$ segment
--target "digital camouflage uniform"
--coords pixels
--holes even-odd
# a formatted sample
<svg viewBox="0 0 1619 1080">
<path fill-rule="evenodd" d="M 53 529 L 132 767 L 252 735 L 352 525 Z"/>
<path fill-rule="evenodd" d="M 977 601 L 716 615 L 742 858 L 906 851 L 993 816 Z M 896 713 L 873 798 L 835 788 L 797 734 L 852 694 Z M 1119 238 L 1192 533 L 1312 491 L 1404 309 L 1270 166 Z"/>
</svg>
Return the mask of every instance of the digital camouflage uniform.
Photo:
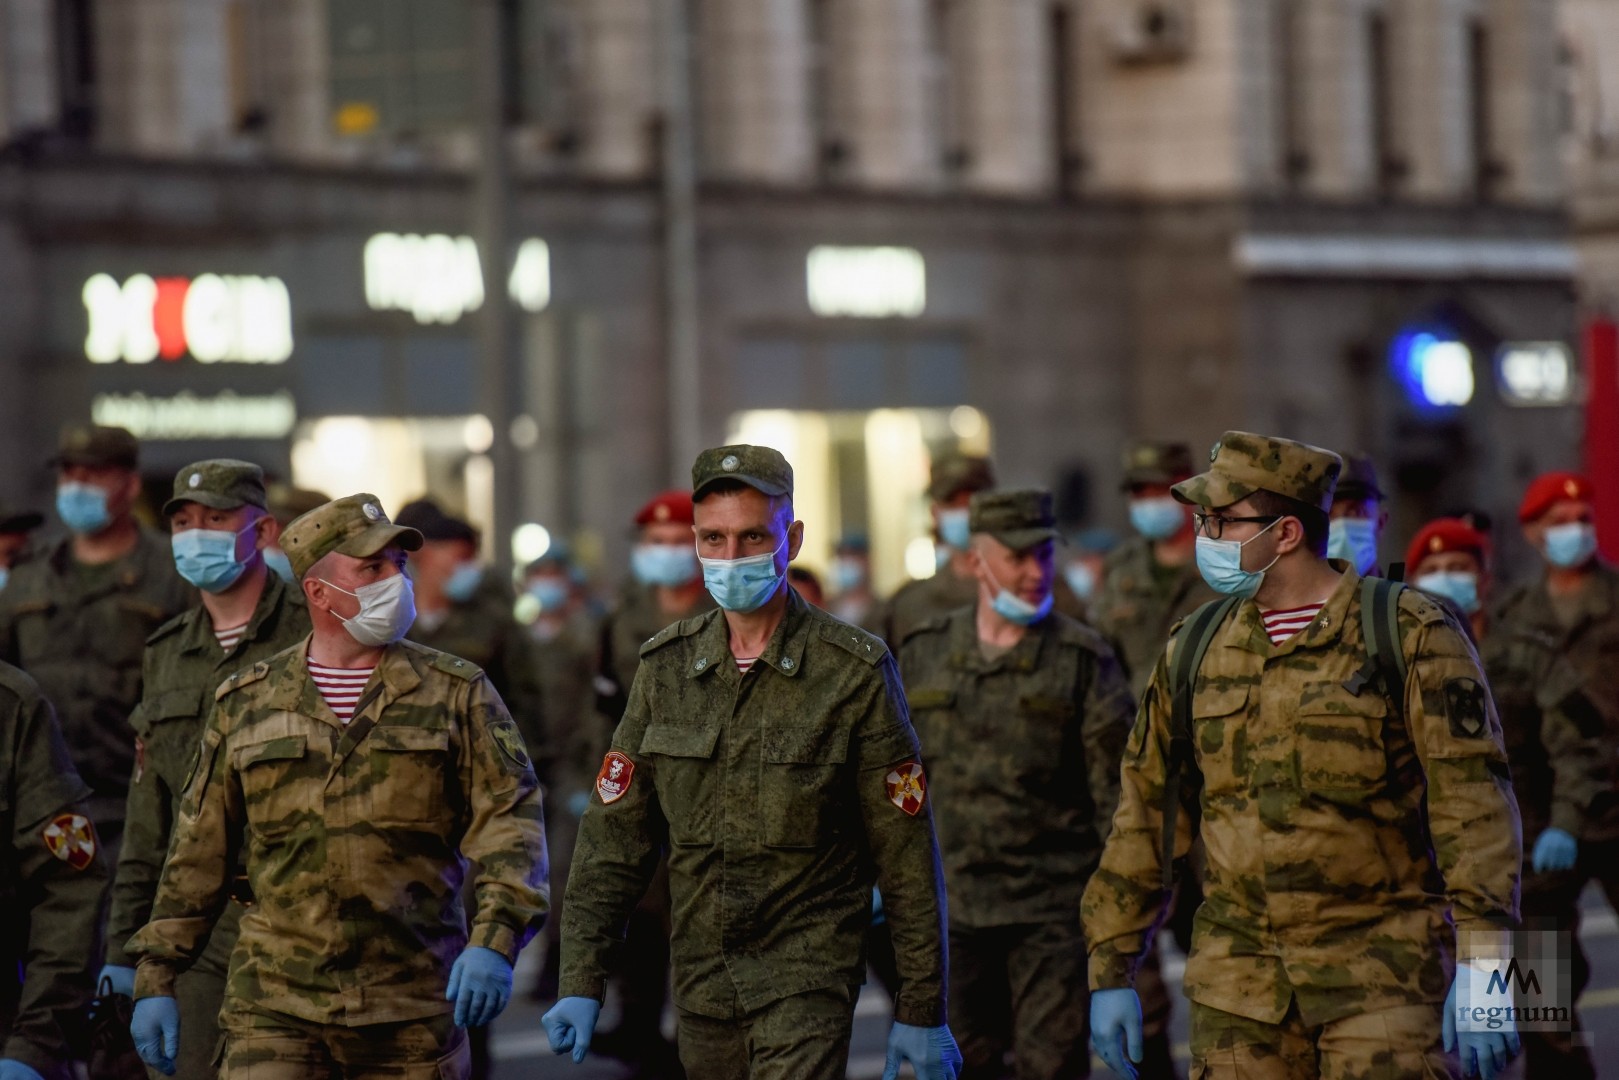
<svg viewBox="0 0 1619 1080">
<path fill-rule="evenodd" d="M 1191 1001 L 1194 1077 L 1458 1076 L 1457 1061 L 1440 1050 L 1440 1011 L 1456 964 L 1457 932 L 1508 930 L 1516 918 L 1520 836 L 1499 725 L 1482 672 L 1467 640 L 1432 601 L 1410 589 L 1400 594 L 1398 620 L 1408 670 L 1403 717 L 1372 687 L 1352 695 L 1345 685 L 1365 663 L 1358 574 L 1335 562 L 1343 577 L 1314 622 L 1278 647 L 1271 645 L 1254 602 L 1245 600 L 1215 633 L 1196 678 L 1190 723 L 1201 793 L 1183 798 L 1174 843 L 1179 857 L 1199 834 L 1207 850 L 1206 899 L 1197 912 L 1184 989 Z M 1127 986 L 1162 904 L 1161 832 L 1171 736 L 1168 655 L 1157 666 L 1127 745 L 1114 828 L 1083 902 L 1092 990 Z M 1338 468 L 1337 456 L 1296 443 L 1231 431 L 1216 446 L 1212 470 L 1177 487 L 1177 496 L 1207 506 L 1229 506 L 1262 486 L 1326 510 Z"/>
<path fill-rule="evenodd" d="M 1579 940 L 1579 896 L 1588 880 L 1597 879 L 1615 910 L 1619 910 L 1619 781 L 1612 747 L 1619 742 L 1619 672 L 1612 660 L 1619 652 L 1619 572 L 1602 563 L 1582 598 L 1572 623 L 1565 624 L 1554 609 L 1543 578 L 1513 590 L 1492 607 L 1481 652 L 1502 723 L 1527 849 L 1548 826 L 1565 830 L 1579 841 L 1578 861 L 1572 870 L 1537 873 L 1525 865 L 1522 901 L 1524 923 L 1567 932 L 1573 950 L 1571 988 L 1576 1000 L 1589 980 L 1589 962 Z M 1562 1033 L 1525 1033 L 1526 1076 L 1576 1079 L 1596 1075 L 1585 1047 Z"/>
<path fill-rule="evenodd" d="M 1012 1048 L 1019 1080 L 1066 1080 L 1089 1073 L 1088 1000 L 1079 907 L 1084 885 L 1096 866 L 1117 803 L 1120 760 L 1133 715 L 1133 702 L 1112 649 L 1092 630 L 1056 612 L 1032 625 L 1011 651 L 989 660 L 980 647 L 976 606 L 963 608 L 913 633 L 900 648 L 900 665 L 916 730 L 925 752 L 949 902 L 951 1027 L 964 1056 L 963 1080 L 992 1080 L 1002 1075 L 1002 1054 Z M 1001 492 L 974 496 L 973 527 L 1018 550 L 1055 537 L 1049 494 L 1042 492 Z"/>
<path fill-rule="evenodd" d="M 48 1080 L 70 1080 L 76 1026 L 89 1001 L 100 947 L 99 912 L 107 874 L 87 813 L 88 788 L 76 774 L 50 706 L 32 679 L 12 666 L 0 662 L 0 844 L 0 910 L 7 914 L 0 921 L 0 1058 L 13 1059 L 34 1069 Z"/>
<path fill-rule="evenodd" d="M 138 959 L 136 997 L 174 995 L 176 975 L 196 960 L 233 887 L 234 853 L 241 851 L 252 905 L 244 914 L 230 963 L 221 1022 L 226 1033 L 222 1076 L 293 1080 L 313 1071 L 298 1055 L 317 1048 L 365 1074 L 355 1055 L 380 1057 L 402 1076 L 464 1076 L 468 1053 L 444 997 L 450 966 L 468 944 L 494 949 L 512 962 L 546 915 L 546 858 L 538 786 L 520 734 L 485 675 L 469 662 L 404 640 L 386 647 L 348 725 L 336 719 L 307 671 L 308 640 L 234 675 L 219 688 L 194 771 L 184 787 L 175 833 L 150 920 L 128 948 Z M 328 549 L 361 557 L 418 534 L 389 524 L 371 495 L 340 499 L 292 524 L 282 541 L 300 577 Z M 475 911 L 466 912 L 460 897 L 469 862 L 476 865 Z M 310 539 L 316 514 L 328 541 L 324 551 Z"/>
<path fill-rule="evenodd" d="M 131 718 L 140 749 L 127 803 L 127 828 L 112 890 L 107 933 L 107 963 L 132 968 L 136 960 L 124 948 L 149 917 L 179 809 L 181 789 L 196 756 L 217 688 L 226 678 L 303 640 L 311 630 L 301 590 L 271 573 L 240 641 L 228 652 L 221 647 L 207 609 L 200 604 L 167 623 L 150 637 L 143 664 L 142 697 Z M 176 1067 L 180 1076 L 205 1076 L 212 1065 L 219 1040 L 218 1019 L 230 957 L 236 942 L 245 895 L 222 909 L 203 953 L 176 981 L 182 1036 Z M 185 500 L 228 510 L 251 504 L 263 509 L 264 492 L 258 466 L 219 460 L 199 463 L 179 470 L 173 499 L 164 509 L 169 515 Z M 243 872 L 239 863 L 231 872 L 238 880 Z"/>
</svg>

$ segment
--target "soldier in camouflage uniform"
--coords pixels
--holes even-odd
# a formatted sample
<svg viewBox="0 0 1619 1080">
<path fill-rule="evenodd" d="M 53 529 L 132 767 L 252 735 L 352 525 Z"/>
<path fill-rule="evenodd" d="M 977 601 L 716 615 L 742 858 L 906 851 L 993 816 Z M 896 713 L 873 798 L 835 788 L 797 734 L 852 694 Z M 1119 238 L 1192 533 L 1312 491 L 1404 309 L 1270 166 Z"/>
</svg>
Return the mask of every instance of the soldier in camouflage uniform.
<svg viewBox="0 0 1619 1080">
<path fill-rule="evenodd" d="M 520 734 L 487 678 L 470 662 L 401 640 L 415 614 L 403 554 L 421 545 L 420 534 L 390 523 L 373 495 L 360 494 L 334 501 L 293 521 L 281 539 L 304 591 L 313 629 L 310 637 L 222 683 L 183 797 L 151 920 L 128 948 L 138 960 L 133 1036 L 147 1063 L 172 1074 L 179 1023 L 173 997 L 178 974 L 195 961 L 234 886 L 233 852 L 243 852 L 249 907 L 226 976 L 221 1077 L 269 1080 L 317 1077 L 465 1077 L 469 1066 L 463 1027 L 487 1024 L 509 1000 L 512 962 L 545 916 L 546 862 L 538 786 Z M 469 863 L 476 865 L 476 909 L 468 914 L 460 899 Z"/>
<path fill-rule="evenodd" d="M 243 461 L 214 459 L 188 465 L 176 474 L 172 497 L 162 509 L 170 523 L 178 571 L 202 591 L 202 603 L 160 627 L 149 639 L 143 665 L 143 695 L 131 718 L 139 748 L 127 805 L 127 831 L 115 878 L 107 934 L 107 965 L 101 973 L 117 993 L 133 996 L 135 969 L 126 944 L 148 921 L 179 809 L 181 788 L 201 740 L 217 687 L 229 676 L 298 643 L 311 631 L 303 597 L 267 569 L 261 552 L 279 538 L 280 529 L 268 512 L 261 468 Z M 180 1076 L 204 1076 L 210 1071 L 219 1039 L 218 1021 L 229 960 L 236 943 L 245 894 L 223 907 L 203 953 L 175 982 L 184 1036 L 177 1061 Z M 240 863 L 231 870 L 237 881 L 244 877 Z"/>
<path fill-rule="evenodd" d="M 1612 659 L 1619 650 L 1619 573 L 1596 554 L 1591 482 L 1576 473 L 1551 473 L 1530 484 L 1518 512 L 1526 538 L 1544 559 L 1544 573 L 1507 593 L 1491 608 L 1481 652 L 1501 717 L 1530 856 L 1523 883 L 1522 907 L 1526 926 L 1566 932 L 1573 950 L 1572 991 L 1576 1000 L 1589 980 L 1589 965 L 1579 940 L 1579 897 L 1586 883 L 1595 878 L 1619 910 L 1619 776 L 1615 776 L 1613 747 L 1619 738 L 1619 672 Z M 1568 1033 L 1526 1033 L 1526 1076 L 1575 1079 L 1596 1075 L 1586 1046 Z"/>
<path fill-rule="evenodd" d="M 329 496 L 322 492 L 297 488 L 283 482 L 268 484 L 266 491 L 267 507 L 277 523 L 277 536 L 292 520 L 330 501 Z M 270 569 L 285 582 L 296 585 L 296 579 L 286 554 L 281 549 L 278 541 L 265 549 L 264 558 Z"/>
<path fill-rule="evenodd" d="M 675 986 L 680 1054 L 689 1075 L 707 1080 L 843 1080 L 855 1003 L 864 974 L 863 938 L 874 881 L 882 888 L 902 976 L 889 1045 L 890 1071 L 909 1059 L 921 1080 L 954 1078 L 960 1059 L 945 1023 L 944 896 L 925 778 L 895 663 L 880 640 L 806 604 L 785 582 L 787 567 L 803 542 L 803 524 L 792 520 L 792 469 L 777 451 L 764 447 L 728 446 L 703 452 L 693 466 L 697 548 L 704 561 L 704 582 L 723 609 L 669 626 L 645 645 L 627 711 L 603 763 L 581 827 L 565 909 L 561 1000 L 544 1018 L 553 1048 L 582 1060 L 590 1045 L 611 952 L 666 843 L 674 910 Z"/>
<path fill-rule="evenodd" d="M 135 758 L 135 735 L 129 719 L 141 694 L 141 665 L 145 641 L 158 627 L 196 602 L 196 592 L 177 575 L 167 538 L 141 526 L 131 512 L 140 492 L 137 441 L 124 429 L 86 425 L 66 428 L 54 463 L 58 470 L 58 510 L 72 533 L 15 570 L 0 597 L 0 658 L 28 671 L 54 706 L 80 776 L 92 789 L 89 805 L 108 862 L 115 865 L 124 827 L 125 803 Z"/>
<path fill-rule="evenodd" d="M 979 584 L 978 602 L 915 631 L 901 646 L 900 664 L 917 733 L 925 749 L 949 901 L 951 1025 L 964 1055 L 963 1080 L 996 1080 L 1003 1075 L 1002 1056 L 1011 1048 L 1019 1080 L 1067 1080 L 1089 1074 L 1088 999 L 1079 906 L 1085 883 L 1095 868 L 1117 804 L 1120 760 L 1133 715 L 1133 701 L 1113 651 L 1095 631 L 1052 610 L 1056 535 L 1051 495 L 1045 491 L 980 492 L 969 505 Z M 1165 1065 L 1170 1058 L 1166 1039 L 1160 1051 Z"/>
<path fill-rule="evenodd" d="M 1389 517 L 1384 494 L 1380 486 L 1374 461 L 1364 453 L 1343 454 L 1344 468 L 1338 482 L 1330 512 L 1328 557 L 1347 561 L 1363 576 L 1375 574 L 1379 564 L 1379 545 Z"/>
<path fill-rule="evenodd" d="M 69 1080 L 76 1075 L 71 1065 L 74 1026 L 90 1001 L 92 972 L 100 949 L 100 905 L 107 874 L 87 811 L 88 788 L 76 774 L 50 706 L 31 678 L 12 666 L 0 662 L 0 911 L 7 913 L 0 923 L 0 1077 L 4 1080 Z"/>
<path fill-rule="evenodd" d="M 1172 852 L 1179 858 L 1199 834 L 1207 849 L 1207 897 L 1199 910 L 1186 971 L 1195 1077 L 1226 1078 L 1460 1076 L 1456 1055 L 1493 1077 L 1515 1050 L 1515 1036 L 1458 1025 L 1451 1006 L 1458 960 L 1503 956 L 1499 935 L 1516 921 L 1520 836 L 1500 729 L 1482 672 L 1467 640 L 1437 604 L 1413 589 L 1398 594 L 1397 623 L 1408 676 L 1397 701 L 1358 678 L 1367 664 L 1358 575 L 1343 561 L 1326 562 L 1327 513 L 1341 460 L 1333 453 L 1286 440 L 1229 431 L 1215 447 L 1209 471 L 1175 486 L 1175 495 L 1200 509 L 1198 564 L 1211 585 L 1242 600 L 1216 630 L 1194 680 L 1185 763 L 1201 781 L 1180 786 Z M 1183 745 L 1172 738 L 1170 674 L 1178 639 L 1156 666 L 1125 751 L 1119 812 L 1082 906 L 1090 957 L 1093 1042 L 1117 1074 L 1132 1075 L 1125 1051 L 1139 1046 L 1139 1008 L 1128 986 L 1165 898 L 1162 844 L 1166 791 Z"/>
<path fill-rule="evenodd" d="M 970 537 L 967 508 L 973 494 L 991 489 L 995 482 L 992 464 L 986 457 L 964 455 L 941 457 L 933 462 L 928 490 L 936 547 L 943 558 L 936 573 L 930 577 L 915 579 L 902 586 L 877 609 L 870 620 L 875 632 L 895 648 L 914 630 L 957 609 L 974 603 L 977 596 L 977 581 L 968 552 Z"/>
</svg>

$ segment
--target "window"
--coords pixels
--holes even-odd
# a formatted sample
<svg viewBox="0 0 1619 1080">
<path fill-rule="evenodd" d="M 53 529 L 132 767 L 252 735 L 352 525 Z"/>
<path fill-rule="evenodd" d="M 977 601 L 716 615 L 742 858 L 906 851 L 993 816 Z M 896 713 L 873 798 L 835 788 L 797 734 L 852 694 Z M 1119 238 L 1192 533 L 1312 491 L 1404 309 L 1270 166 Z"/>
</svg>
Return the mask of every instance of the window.
<svg viewBox="0 0 1619 1080">
<path fill-rule="evenodd" d="M 1276 145 L 1279 158 L 1279 172 L 1286 187 L 1296 187 L 1310 169 L 1307 135 L 1307 111 L 1304 98 L 1305 93 L 1306 57 L 1299 0 L 1273 0 L 1273 58 L 1276 74 L 1277 99 L 1275 103 Z"/>
<path fill-rule="evenodd" d="M 955 0 L 930 0 L 928 44 L 930 87 L 929 99 L 932 106 L 932 129 L 936 136 L 944 172 L 949 179 L 957 176 L 967 167 L 970 156 L 960 80 L 962 50 L 965 44 L 959 25 L 963 16 L 962 5 Z"/>
<path fill-rule="evenodd" d="M 1049 24 L 1050 60 L 1050 88 L 1053 96 L 1052 121 L 1053 153 L 1058 195 L 1066 197 L 1077 195 L 1082 178 L 1083 164 L 1078 127 L 1078 45 L 1075 35 L 1076 18 L 1066 2 L 1058 2 L 1051 6 Z"/>
<path fill-rule="evenodd" d="M 94 136 L 96 124 L 97 69 L 95 61 L 94 0 L 58 0 L 56 7 L 57 77 L 62 133 L 70 139 L 87 140 Z"/>
<path fill-rule="evenodd" d="M 1479 199 L 1489 199 L 1501 174 L 1500 164 L 1495 160 L 1492 136 L 1490 41 L 1489 32 L 1482 19 L 1471 19 L 1466 27 L 1467 89 L 1468 114 L 1464 119 L 1468 136 L 1468 155 L 1472 166 L 1474 191 Z"/>
<path fill-rule="evenodd" d="M 834 0 L 809 0 L 805 3 L 809 102 L 811 134 L 822 181 L 836 181 L 848 159 L 848 146 L 840 129 L 836 100 L 835 58 L 836 52 Z"/>
<path fill-rule="evenodd" d="M 1373 172 L 1379 194 L 1391 195 L 1405 173 L 1406 164 L 1396 155 L 1393 138 L 1393 100 L 1386 14 L 1380 11 L 1369 12 L 1366 23 L 1366 46 L 1369 105 L 1369 138 Z"/>
</svg>

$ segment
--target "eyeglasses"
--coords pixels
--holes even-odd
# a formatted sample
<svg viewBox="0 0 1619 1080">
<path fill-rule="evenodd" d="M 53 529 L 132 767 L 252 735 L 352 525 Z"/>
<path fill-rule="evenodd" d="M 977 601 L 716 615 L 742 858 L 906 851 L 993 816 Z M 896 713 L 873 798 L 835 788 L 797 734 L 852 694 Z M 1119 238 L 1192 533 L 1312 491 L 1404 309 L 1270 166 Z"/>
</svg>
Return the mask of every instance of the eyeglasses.
<svg viewBox="0 0 1619 1080">
<path fill-rule="evenodd" d="M 1194 512 L 1193 516 L 1196 532 L 1209 538 L 1217 540 L 1222 538 L 1225 526 L 1232 523 L 1248 522 L 1269 524 L 1279 520 L 1280 515 L 1254 516 L 1223 516 L 1218 514 Z"/>
</svg>

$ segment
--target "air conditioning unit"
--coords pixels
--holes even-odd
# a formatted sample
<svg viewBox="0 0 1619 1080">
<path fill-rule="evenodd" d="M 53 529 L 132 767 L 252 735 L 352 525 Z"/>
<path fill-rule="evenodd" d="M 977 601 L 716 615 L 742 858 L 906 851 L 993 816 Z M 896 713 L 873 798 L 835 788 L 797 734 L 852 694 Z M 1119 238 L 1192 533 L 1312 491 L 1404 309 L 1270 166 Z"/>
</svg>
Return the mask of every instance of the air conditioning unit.
<svg viewBox="0 0 1619 1080">
<path fill-rule="evenodd" d="M 1191 0 L 1116 0 L 1116 9 L 1109 37 L 1110 55 L 1118 62 L 1128 64 L 1166 63 L 1183 60 L 1190 54 L 1193 34 Z"/>
</svg>

